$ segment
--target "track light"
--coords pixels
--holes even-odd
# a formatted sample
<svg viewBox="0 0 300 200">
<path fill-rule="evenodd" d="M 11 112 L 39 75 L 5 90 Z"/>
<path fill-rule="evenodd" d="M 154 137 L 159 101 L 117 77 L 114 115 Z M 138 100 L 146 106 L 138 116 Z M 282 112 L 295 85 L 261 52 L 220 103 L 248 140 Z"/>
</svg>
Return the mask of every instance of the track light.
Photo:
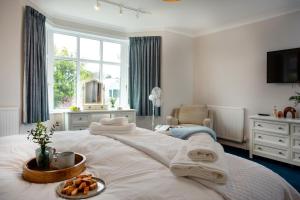
<svg viewBox="0 0 300 200">
<path fill-rule="evenodd" d="M 119 9 L 119 13 L 120 15 L 124 14 L 124 11 L 130 11 L 134 13 L 136 13 L 136 18 L 138 19 L 143 14 L 151 14 L 151 12 L 146 11 L 142 9 L 128 6 L 121 3 L 115 2 L 111 0 L 96 0 L 96 5 L 95 3 L 94 9 L 97 11 L 101 9 L 102 3 L 107 4 L 118 7 Z"/>
<path fill-rule="evenodd" d="M 96 0 L 96 6 L 95 4 L 94 9 L 98 11 L 100 8 L 100 1 L 98 0 Z"/>
</svg>

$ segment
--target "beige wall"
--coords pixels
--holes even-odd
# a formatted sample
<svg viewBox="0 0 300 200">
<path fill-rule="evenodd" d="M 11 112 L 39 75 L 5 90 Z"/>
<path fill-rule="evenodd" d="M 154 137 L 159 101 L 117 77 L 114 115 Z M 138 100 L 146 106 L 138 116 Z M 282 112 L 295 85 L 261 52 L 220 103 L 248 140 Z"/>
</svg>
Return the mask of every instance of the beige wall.
<svg viewBox="0 0 300 200">
<path fill-rule="evenodd" d="M 271 113 L 272 108 L 275 104 L 281 109 L 288 105 L 293 105 L 288 99 L 296 90 L 300 90 L 299 86 L 290 84 L 266 84 L 266 51 L 298 47 L 300 46 L 300 12 L 282 16 L 261 22 L 240 27 L 200 37 L 196 39 L 195 63 L 194 86 L 194 103 L 205 103 L 214 105 L 231 106 L 241 106 L 246 108 L 246 120 L 245 131 L 248 136 L 249 133 L 248 116 L 257 113 Z"/>
<path fill-rule="evenodd" d="M 1 0 L 0 5 L 0 70 L 0 97 L 0 107 L 20 107 L 21 97 L 21 60 L 22 54 L 21 47 L 22 29 L 23 5 L 21 0 Z"/>
<path fill-rule="evenodd" d="M 163 50 L 162 57 L 163 55 L 162 65 L 162 87 L 164 91 L 163 96 L 164 94 L 163 102 L 164 100 L 163 115 L 169 115 L 174 107 L 179 106 L 182 104 L 191 104 L 193 101 L 193 89 L 194 57 L 193 51 L 194 49 L 194 42 L 193 38 L 188 37 L 169 32 L 165 32 L 163 39 Z"/>
<path fill-rule="evenodd" d="M 161 72 L 161 87 L 163 91 L 162 117 L 155 122 L 158 123 L 165 123 L 165 116 L 169 115 L 174 107 L 180 106 L 182 104 L 191 104 L 193 101 L 193 76 L 194 58 L 193 49 L 194 47 L 193 38 L 166 31 L 157 32 L 135 33 L 129 36 L 162 36 L 162 49 Z M 147 128 L 151 128 L 151 117 L 137 117 L 137 125 L 141 127 Z"/>
</svg>

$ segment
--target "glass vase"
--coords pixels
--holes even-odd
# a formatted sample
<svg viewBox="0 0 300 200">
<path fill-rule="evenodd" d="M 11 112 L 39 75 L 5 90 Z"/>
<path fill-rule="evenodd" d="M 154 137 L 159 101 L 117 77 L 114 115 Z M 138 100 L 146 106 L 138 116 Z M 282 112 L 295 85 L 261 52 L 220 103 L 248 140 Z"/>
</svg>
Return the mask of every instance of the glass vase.
<svg viewBox="0 0 300 200">
<path fill-rule="evenodd" d="M 43 169 L 48 169 L 50 165 L 50 163 L 53 157 L 53 149 L 51 147 L 41 146 L 40 148 L 36 149 L 35 154 L 36 152 L 36 160 L 38 168 Z"/>
</svg>

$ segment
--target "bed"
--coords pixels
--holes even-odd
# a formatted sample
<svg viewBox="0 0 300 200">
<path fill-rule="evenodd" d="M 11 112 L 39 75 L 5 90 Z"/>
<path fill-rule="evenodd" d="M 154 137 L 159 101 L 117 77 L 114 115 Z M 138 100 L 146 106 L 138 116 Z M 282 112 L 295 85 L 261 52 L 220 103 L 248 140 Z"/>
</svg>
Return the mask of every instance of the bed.
<svg viewBox="0 0 300 200">
<path fill-rule="evenodd" d="M 101 194 L 90 199 L 105 200 L 115 200 L 119 199 L 130 200 L 179 200 L 183 199 L 194 200 L 220 200 L 224 199 L 237 200 L 296 200 L 300 199 L 299 193 L 283 179 L 276 174 L 264 167 L 255 163 L 230 154 L 225 154 L 228 160 L 230 173 L 230 180 L 224 185 L 216 184 L 206 181 L 201 181 L 190 178 L 176 177 L 170 171 L 167 165 L 169 161 L 176 151 L 177 147 L 183 144 L 185 141 L 143 129 L 138 128 L 133 135 L 122 135 L 116 136 L 108 133 L 107 135 L 91 135 L 87 130 L 79 131 L 58 132 L 53 135 L 53 145 L 59 151 L 74 151 L 84 154 L 87 158 L 87 172 L 92 173 L 94 176 L 102 178 L 107 184 L 107 189 Z M 26 139 L 26 135 L 15 135 L 0 138 L 0 200 L 28 199 L 37 200 L 60 199 L 55 193 L 55 189 L 58 183 L 44 184 L 35 184 L 29 183 L 23 180 L 21 175 L 23 163 L 34 156 L 34 151 L 37 146 Z"/>
</svg>

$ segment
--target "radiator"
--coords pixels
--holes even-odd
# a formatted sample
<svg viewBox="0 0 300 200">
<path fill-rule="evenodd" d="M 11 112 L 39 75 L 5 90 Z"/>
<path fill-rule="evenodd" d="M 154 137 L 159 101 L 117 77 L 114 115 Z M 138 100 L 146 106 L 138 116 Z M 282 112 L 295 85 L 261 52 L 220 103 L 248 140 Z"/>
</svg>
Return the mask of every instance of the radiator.
<svg viewBox="0 0 300 200">
<path fill-rule="evenodd" d="M 209 105 L 208 108 L 213 111 L 214 115 L 213 121 L 214 125 L 214 130 L 216 131 L 218 139 L 219 138 L 224 139 L 236 142 L 243 142 L 244 138 L 244 108 L 236 107 L 229 107 L 221 106 Z"/>
<path fill-rule="evenodd" d="M 5 136 L 19 134 L 19 108 L 0 108 L 0 137 Z"/>
</svg>

